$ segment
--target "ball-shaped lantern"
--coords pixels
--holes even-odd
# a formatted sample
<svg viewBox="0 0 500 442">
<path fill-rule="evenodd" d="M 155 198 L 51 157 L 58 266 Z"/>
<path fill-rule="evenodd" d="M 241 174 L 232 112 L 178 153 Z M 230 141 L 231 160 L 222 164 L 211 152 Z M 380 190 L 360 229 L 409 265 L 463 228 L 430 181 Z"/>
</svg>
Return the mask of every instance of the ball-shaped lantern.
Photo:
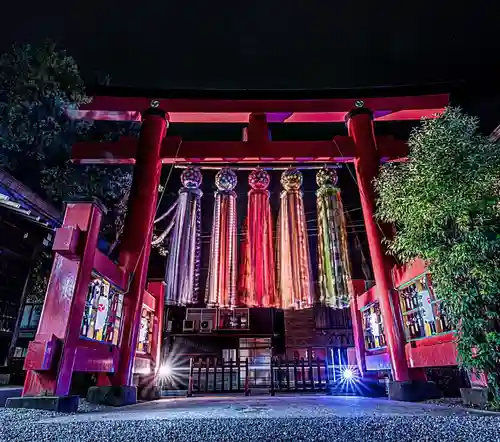
<svg viewBox="0 0 500 442">
<path fill-rule="evenodd" d="M 219 191 L 232 191 L 236 187 L 237 183 L 237 177 L 235 173 L 232 169 L 228 168 L 223 168 L 216 174 L 215 181 L 216 186 Z"/>
<path fill-rule="evenodd" d="M 301 187 L 303 179 L 302 174 L 298 169 L 294 168 L 288 168 L 281 176 L 281 183 L 284 189 L 288 191 L 297 190 Z"/>
<path fill-rule="evenodd" d="M 200 169 L 197 167 L 188 167 L 182 172 L 181 177 L 181 182 L 184 187 L 189 188 L 197 188 L 201 185 L 202 179 L 202 175 Z"/>
<path fill-rule="evenodd" d="M 249 183 L 252 189 L 258 190 L 262 190 L 267 189 L 270 183 L 270 178 L 268 173 L 264 170 L 260 168 L 257 168 L 251 172 L 249 176 Z"/>
<path fill-rule="evenodd" d="M 333 186 L 337 185 L 338 177 L 336 170 L 332 168 L 324 167 L 319 170 L 318 171 L 316 175 L 316 180 L 318 187 L 330 185 Z"/>
</svg>

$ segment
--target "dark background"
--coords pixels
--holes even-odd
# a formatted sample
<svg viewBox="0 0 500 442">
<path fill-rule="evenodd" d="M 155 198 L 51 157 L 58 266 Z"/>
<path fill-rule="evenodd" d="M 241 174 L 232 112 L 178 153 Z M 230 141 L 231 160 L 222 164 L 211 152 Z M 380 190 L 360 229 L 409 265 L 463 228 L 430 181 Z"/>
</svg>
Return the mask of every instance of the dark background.
<svg viewBox="0 0 500 442">
<path fill-rule="evenodd" d="M 110 74 L 114 84 L 138 87 L 154 87 L 162 89 L 191 88 L 303 89 L 342 88 L 482 79 L 497 77 L 497 55 L 500 44 L 495 1 L 481 0 L 459 4 L 452 0 L 388 1 L 291 1 L 255 0 L 251 2 L 229 1 L 172 0 L 135 2 L 115 0 L 75 2 L 56 0 L 44 2 L 29 0 L 3 3 L 0 49 L 6 49 L 14 40 L 35 42 L 49 36 L 62 44 L 79 62 L 87 81 L 93 81 L 97 74 Z"/>
<path fill-rule="evenodd" d="M 425 93 L 430 85 L 438 84 L 453 92 L 451 102 L 482 118 L 483 131 L 491 131 L 500 121 L 499 65 L 500 39 L 496 2 L 489 0 L 460 3 L 450 0 L 393 1 L 377 2 L 362 0 L 340 1 L 322 0 L 302 1 L 255 0 L 250 2 L 193 0 L 105 1 L 90 0 L 84 2 L 27 0 L 4 2 L 0 30 L 0 51 L 6 50 L 14 41 L 38 43 L 49 36 L 76 58 L 87 84 L 91 86 L 110 76 L 112 85 L 143 89 L 169 90 L 178 89 L 293 89 L 340 90 L 352 96 L 363 95 L 352 89 L 416 85 Z"/>
</svg>

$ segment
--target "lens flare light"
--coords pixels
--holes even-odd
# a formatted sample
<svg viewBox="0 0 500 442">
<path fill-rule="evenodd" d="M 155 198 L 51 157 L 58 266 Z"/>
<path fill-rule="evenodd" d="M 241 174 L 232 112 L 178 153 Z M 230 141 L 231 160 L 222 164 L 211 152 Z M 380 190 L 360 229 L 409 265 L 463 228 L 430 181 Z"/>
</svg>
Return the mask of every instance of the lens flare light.
<svg viewBox="0 0 500 442">
<path fill-rule="evenodd" d="M 342 372 L 342 376 L 344 380 L 349 381 L 353 379 L 354 375 L 353 371 L 351 369 L 347 368 Z"/>
<path fill-rule="evenodd" d="M 173 374 L 173 368 L 170 362 L 168 361 L 167 361 L 162 365 L 160 366 L 158 375 L 159 373 L 160 378 L 170 378 Z"/>
</svg>

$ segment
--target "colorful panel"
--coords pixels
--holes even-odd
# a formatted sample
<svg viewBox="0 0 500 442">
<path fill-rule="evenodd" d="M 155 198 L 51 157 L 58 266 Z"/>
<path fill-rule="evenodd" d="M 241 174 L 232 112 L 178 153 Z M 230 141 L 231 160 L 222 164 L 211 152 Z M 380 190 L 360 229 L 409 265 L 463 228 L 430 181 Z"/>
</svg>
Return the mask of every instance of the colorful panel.
<svg viewBox="0 0 500 442">
<path fill-rule="evenodd" d="M 151 350 L 152 339 L 154 319 L 154 312 L 144 306 L 142 310 L 142 314 L 141 319 L 137 347 L 137 351 L 140 352 L 150 354 Z"/>
<path fill-rule="evenodd" d="M 378 302 L 375 302 L 362 310 L 362 318 L 365 342 L 365 348 L 368 350 L 372 350 L 386 346 L 386 340 L 384 331 L 384 327 L 381 315 L 380 306 Z"/>
<path fill-rule="evenodd" d="M 81 337 L 111 344 L 117 345 L 119 341 L 123 300 L 123 294 L 106 280 L 99 276 L 94 276 L 89 286 L 87 294 L 85 309 L 80 332 Z"/>
<path fill-rule="evenodd" d="M 453 330 L 441 301 L 436 296 L 433 290 L 427 275 L 426 275 L 411 283 L 399 291 L 399 297 L 405 332 L 408 341 L 427 337 L 449 332 Z"/>
</svg>

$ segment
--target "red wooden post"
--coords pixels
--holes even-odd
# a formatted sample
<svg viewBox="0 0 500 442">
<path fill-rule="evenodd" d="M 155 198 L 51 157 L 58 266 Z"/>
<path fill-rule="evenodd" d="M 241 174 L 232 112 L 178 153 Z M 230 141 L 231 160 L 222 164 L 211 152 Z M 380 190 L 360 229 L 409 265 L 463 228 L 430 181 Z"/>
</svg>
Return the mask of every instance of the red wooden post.
<svg viewBox="0 0 500 442">
<path fill-rule="evenodd" d="M 360 377 L 364 377 L 366 373 L 365 344 L 364 337 L 364 333 L 361 314 L 357 300 L 358 295 L 365 291 L 365 280 L 353 280 L 354 295 L 351 301 L 350 307 L 351 311 L 351 318 L 353 331 L 353 335 L 356 353 L 356 358 Z"/>
<path fill-rule="evenodd" d="M 380 164 L 380 160 L 375 139 L 371 111 L 365 108 L 356 108 L 348 114 L 348 126 L 349 134 L 354 140 L 356 156 L 354 162 L 364 220 L 369 246 L 377 293 L 382 315 L 389 353 L 392 366 L 393 376 L 396 381 L 406 381 L 410 379 L 405 353 L 403 335 L 400 320 L 394 313 L 394 303 L 392 297 L 393 288 L 390 273 L 390 268 L 387 264 L 382 247 L 380 230 L 374 218 L 375 200 L 373 180 L 377 175 Z"/>
<path fill-rule="evenodd" d="M 154 374 L 157 374 L 160 367 L 161 359 L 161 351 L 163 332 L 164 299 L 165 287 L 165 283 L 162 281 L 156 281 L 148 283 L 148 290 L 154 297 L 156 301 L 155 303 L 154 324 L 151 346 L 151 351 L 150 353 L 154 361 Z"/>
<path fill-rule="evenodd" d="M 23 396 L 47 395 L 52 396 L 65 396 L 69 394 L 76 351 L 78 343 L 88 288 L 90 281 L 103 211 L 100 205 L 95 202 L 76 202 L 67 204 L 63 225 L 56 233 L 53 248 L 56 253 L 42 313 L 36 337 L 30 344 L 25 363 L 27 374 L 23 392 Z M 57 352 L 62 342 L 62 348 L 59 363 L 57 368 Z"/>
<path fill-rule="evenodd" d="M 121 247 L 119 261 L 132 275 L 131 283 L 124 297 L 124 311 L 118 370 L 111 380 L 114 386 L 132 386 L 133 367 L 137 343 L 143 296 L 146 285 L 148 265 L 151 247 L 152 225 L 156 210 L 157 198 L 160 181 L 162 163 L 160 155 L 161 143 L 166 133 L 167 125 L 166 113 L 156 108 L 152 108 L 145 112 L 139 140 L 128 210 Z"/>
</svg>

